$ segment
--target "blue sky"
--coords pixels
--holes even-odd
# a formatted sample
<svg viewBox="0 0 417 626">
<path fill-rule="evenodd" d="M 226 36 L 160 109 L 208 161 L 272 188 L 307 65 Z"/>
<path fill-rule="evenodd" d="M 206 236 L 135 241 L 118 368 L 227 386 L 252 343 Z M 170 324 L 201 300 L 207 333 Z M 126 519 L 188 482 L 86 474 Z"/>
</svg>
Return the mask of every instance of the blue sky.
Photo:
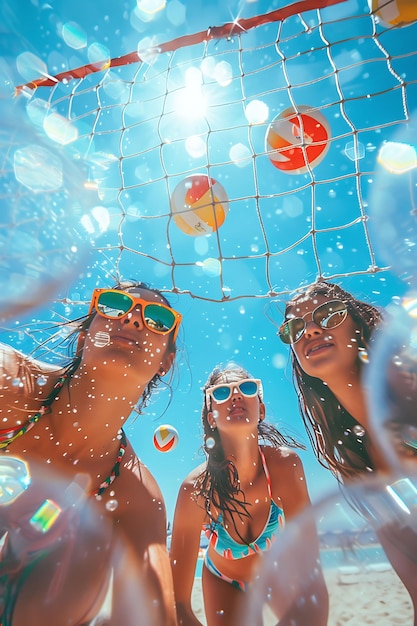
<svg viewBox="0 0 417 626">
<path fill-rule="evenodd" d="M 85 269 L 72 272 L 72 260 L 67 260 L 66 275 L 46 308 L 41 301 L 19 318 L 19 329 L 33 320 L 50 320 L 54 300 L 67 300 L 54 308 L 68 318 L 84 313 L 94 286 L 111 286 L 114 276 L 140 278 L 163 290 L 184 318 L 173 393 L 161 392 L 145 413 L 129 424 L 127 431 L 140 457 L 148 464 L 163 490 L 170 520 L 179 486 L 186 474 L 202 460 L 200 418 L 202 399 L 201 388 L 214 365 L 234 359 L 263 381 L 268 417 L 284 431 L 308 444 L 299 416 L 288 360 L 288 350 L 278 340 L 269 307 L 273 290 L 283 302 L 289 292 L 314 280 L 319 269 L 359 296 L 383 307 L 407 289 L 406 284 L 389 271 L 369 272 L 369 267 L 386 265 L 377 234 L 384 224 L 372 224 L 369 246 L 366 215 L 380 177 L 385 175 L 376 162 L 379 146 L 397 137 L 405 120 L 404 96 L 410 113 L 416 106 L 414 42 L 416 25 L 389 32 L 377 25 L 378 41 L 393 57 L 393 72 L 389 72 L 384 54 L 371 38 L 373 26 L 364 0 L 351 0 L 318 13 L 313 12 L 246 33 L 240 40 L 211 42 L 205 55 L 202 45 L 159 57 L 155 63 L 141 67 L 137 64 L 110 73 L 104 82 L 102 71 L 75 89 L 73 81 L 54 90 L 42 87 L 24 103 L 35 126 L 41 102 L 50 99 L 58 115 L 67 115 L 70 101 L 79 138 L 65 146 L 66 162 L 85 163 L 91 179 L 100 181 L 100 211 L 91 218 L 92 235 L 83 244 Z M 2 91 L 32 79 L 34 68 L 45 65 L 49 74 L 84 65 L 101 53 L 116 57 L 134 51 L 142 40 L 161 42 L 284 6 L 287 2 L 168 0 L 165 7 L 145 22 L 133 0 L 121 2 L 52 1 L 47 3 L 16 0 L 12 6 L 1 6 L 0 73 Z M 332 140 L 325 158 L 310 174 L 292 175 L 275 169 L 265 152 L 265 135 L 269 122 L 292 103 L 319 108 L 329 123 Z M 207 171 L 226 188 L 230 206 L 225 222 L 216 234 L 197 238 L 186 235 L 169 219 L 169 195 L 186 174 Z M 192 110 L 181 116 L 175 94 L 182 94 L 188 70 L 201 67 L 203 58 L 229 64 L 233 79 L 223 87 L 205 75 L 207 112 L 194 116 Z M 301 453 L 313 501 L 337 486 L 327 471 L 319 467 L 310 450 Z M 152 447 L 152 432 L 160 423 L 170 423 L 178 429 L 181 439 L 175 451 L 162 455 Z M 248 123 L 246 106 L 257 101 L 269 107 L 267 117 L 257 125 Z M 229 149 L 245 145 L 250 158 L 237 166 Z M 191 154 L 186 138 L 198 136 L 205 150 Z M 12 340 L 20 349 L 29 345 L 26 336 L 13 333 Z M 66 234 L 79 216 L 70 209 L 65 219 Z M 98 88 L 82 95 L 84 85 Z M 97 115 L 97 92 L 102 106 Z M 360 158 L 354 160 L 354 141 Z M 74 186 L 76 172 L 67 187 Z M 119 193 L 122 178 L 126 189 Z"/>
</svg>

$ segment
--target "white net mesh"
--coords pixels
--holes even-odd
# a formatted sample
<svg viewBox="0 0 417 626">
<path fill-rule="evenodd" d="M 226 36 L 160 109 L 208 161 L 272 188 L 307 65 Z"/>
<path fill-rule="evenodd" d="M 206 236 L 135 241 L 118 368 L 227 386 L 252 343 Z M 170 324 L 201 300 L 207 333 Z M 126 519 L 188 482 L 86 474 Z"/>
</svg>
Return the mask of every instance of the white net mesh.
<svg viewBox="0 0 417 626">
<path fill-rule="evenodd" d="M 282 21 L 265 24 L 260 16 L 258 26 L 247 30 L 235 27 L 232 36 L 175 49 L 175 45 L 158 46 L 139 51 L 142 61 L 133 62 L 135 54 L 119 67 L 106 61 L 82 78 L 70 78 L 77 72 L 65 72 L 52 87 L 24 88 L 29 116 L 49 129 L 49 135 L 87 165 L 87 186 L 97 186 L 100 201 L 83 225 L 94 235 L 92 271 L 125 278 L 142 276 L 164 289 L 211 301 L 250 297 L 263 298 L 286 293 L 321 276 L 330 279 L 385 271 L 375 254 L 368 228 L 367 199 L 373 184 L 379 149 L 411 116 L 417 88 L 416 24 L 400 28 L 380 24 L 364 3 L 353 17 L 349 6 L 338 3 L 333 7 L 296 14 Z M 170 201 L 175 187 L 188 176 L 197 174 L 208 176 L 223 187 L 229 200 L 224 223 L 212 232 L 197 236 L 186 234 L 173 219 Z M 311 116 L 324 116 L 329 139 L 316 140 L 306 117 L 296 116 L 282 133 L 292 133 L 295 152 L 272 153 L 265 141 L 269 125 L 282 111 L 291 108 L 300 114 L 305 106 Z M 204 200 L 216 227 L 221 204 L 215 183 Z M 289 173 L 273 165 L 270 158 L 296 159 L 305 165 L 303 173 Z M 180 209 L 187 224 L 201 220 L 201 214 L 185 203 Z M 310 146 L 318 145 L 322 158 L 311 158 Z"/>
</svg>

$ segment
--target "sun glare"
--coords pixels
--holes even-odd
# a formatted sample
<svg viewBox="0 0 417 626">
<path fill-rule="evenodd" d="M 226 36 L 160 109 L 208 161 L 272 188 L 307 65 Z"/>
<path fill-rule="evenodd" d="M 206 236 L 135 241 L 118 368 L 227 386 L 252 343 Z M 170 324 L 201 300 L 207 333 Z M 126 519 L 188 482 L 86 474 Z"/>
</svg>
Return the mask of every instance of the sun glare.
<svg viewBox="0 0 417 626">
<path fill-rule="evenodd" d="M 185 87 L 179 91 L 176 98 L 176 111 L 184 117 L 190 119 L 204 118 L 207 112 L 208 106 L 207 96 L 203 92 L 203 77 L 201 71 L 197 68 L 193 67 L 188 69 L 185 74 Z"/>
</svg>

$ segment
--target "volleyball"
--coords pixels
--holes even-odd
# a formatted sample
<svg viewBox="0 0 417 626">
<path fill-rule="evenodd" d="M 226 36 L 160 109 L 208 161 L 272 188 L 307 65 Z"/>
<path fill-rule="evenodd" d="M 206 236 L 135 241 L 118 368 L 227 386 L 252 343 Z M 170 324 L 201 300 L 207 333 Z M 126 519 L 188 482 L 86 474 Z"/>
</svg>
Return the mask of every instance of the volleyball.
<svg viewBox="0 0 417 626">
<path fill-rule="evenodd" d="M 306 106 L 300 106 L 296 109 L 288 108 L 281 112 L 269 125 L 266 134 L 266 152 L 272 164 L 278 169 L 291 174 L 302 174 L 318 165 L 323 159 L 329 149 L 331 133 L 329 125 L 326 119 L 321 113 Z"/>
<path fill-rule="evenodd" d="M 179 435 L 177 430 L 173 426 L 165 424 L 166 425 L 161 425 L 154 430 L 153 440 L 155 448 L 160 452 L 169 452 L 173 450 L 177 446 L 179 439 Z"/>
<path fill-rule="evenodd" d="M 225 190 L 219 182 L 204 174 L 194 174 L 183 179 L 175 188 L 171 197 L 171 207 L 173 219 L 179 229 L 188 235 L 199 236 L 210 234 L 217 230 L 224 222 L 228 212 L 228 198 Z"/>
<path fill-rule="evenodd" d="M 406 25 L 417 21 L 417 5 L 416 0 L 368 0 L 371 9 L 380 19 L 386 25 Z"/>
</svg>

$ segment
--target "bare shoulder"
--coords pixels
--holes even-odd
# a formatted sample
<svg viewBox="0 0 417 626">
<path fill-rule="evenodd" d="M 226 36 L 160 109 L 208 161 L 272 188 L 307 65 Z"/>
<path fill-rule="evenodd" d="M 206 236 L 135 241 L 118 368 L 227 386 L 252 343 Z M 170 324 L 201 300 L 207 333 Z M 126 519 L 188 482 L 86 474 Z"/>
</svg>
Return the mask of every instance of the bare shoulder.
<svg viewBox="0 0 417 626">
<path fill-rule="evenodd" d="M 182 482 L 178 492 L 175 513 L 176 520 L 182 519 L 182 523 L 191 524 L 202 524 L 206 516 L 205 503 L 204 498 L 198 495 L 198 479 L 203 473 L 206 467 L 205 462 L 190 472 Z"/>
<path fill-rule="evenodd" d="M 268 469 L 271 479 L 272 491 L 273 497 L 276 502 L 281 501 L 284 510 L 286 519 L 290 519 L 294 517 L 310 504 L 310 500 L 308 492 L 304 470 L 302 462 L 297 452 L 292 449 L 284 447 L 276 448 L 266 446 L 263 449 Z"/>
<path fill-rule="evenodd" d="M 1 383 L 4 384 L 5 380 L 3 379 L 8 376 L 16 376 L 18 372 L 20 364 L 24 361 L 25 357 L 22 353 L 8 345 L 0 342 L 0 372 L 2 379 Z"/>
<path fill-rule="evenodd" d="M 302 462 L 299 456 L 295 450 L 284 446 L 277 447 L 269 446 L 261 446 L 270 472 L 271 474 L 275 466 L 281 469 L 287 467 L 293 467 L 294 469 L 298 468 L 302 468 Z"/>
<path fill-rule="evenodd" d="M 192 470 L 185 478 L 182 483 L 182 486 L 186 488 L 189 487 L 194 489 L 195 487 L 196 482 L 204 472 L 206 468 L 206 462 L 204 462 Z"/>
<path fill-rule="evenodd" d="M 42 374 L 58 374 L 62 367 L 37 360 L 29 356 L 7 344 L 0 343 L 0 388 L 7 389 L 11 392 L 21 393 L 23 386 L 29 391 L 32 387 L 32 379 Z M 21 379 L 22 385 L 14 385 L 14 379 Z"/>
<path fill-rule="evenodd" d="M 35 377 L 29 360 L 23 353 L 8 345 L 2 343 L 0 346 L 0 388 L 2 392 L 2 398 L 4 402 L 12 401 L 17 397 L 26 397 L 29 393 L 32 387 L 32 381 Z"/>
<path fill-rule="evenodd" d="M 305 485 L 305 479 L 303 463 L 295 450 L 284 447 L 274 448 L 271 446 L 266 446 L 262 448 L 264 453 L 266 462 L 271 479 L 273 487 L 279 486 L 280 491 L 295 489 L 298 490 L 303 481 Z"/>
<path fill-rule="evenodd" d="M 190 508 L 201 507 L 202 503 L 202 498 L 200 498 L 195 494 L 198 490 L 198 481 L 206 469 L 206 463 L 203 463 L 192 470 L 183 480 L 179 488 L 177 499 L 177 509 L 179 506 L 184 507 L 186 503 Z"/>
</svg>

